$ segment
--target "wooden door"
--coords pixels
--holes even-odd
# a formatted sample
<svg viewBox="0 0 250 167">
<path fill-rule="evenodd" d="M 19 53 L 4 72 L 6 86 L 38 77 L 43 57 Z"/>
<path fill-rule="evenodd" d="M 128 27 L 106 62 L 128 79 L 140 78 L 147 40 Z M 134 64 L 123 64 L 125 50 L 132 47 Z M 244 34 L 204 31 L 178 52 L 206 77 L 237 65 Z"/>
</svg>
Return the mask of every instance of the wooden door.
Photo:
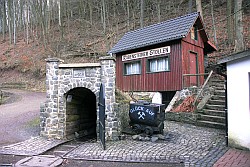
<svg viewBox="0 0 250 167">
<path fill-rule="evenodd" d="M 189 74 L 198 74 L 198 68 L 197 55 L 196 53 L 190 52 L 189 55 Z M 190 86 L 198 86 L 198 76 L 190 76 Z"/>
</svg>

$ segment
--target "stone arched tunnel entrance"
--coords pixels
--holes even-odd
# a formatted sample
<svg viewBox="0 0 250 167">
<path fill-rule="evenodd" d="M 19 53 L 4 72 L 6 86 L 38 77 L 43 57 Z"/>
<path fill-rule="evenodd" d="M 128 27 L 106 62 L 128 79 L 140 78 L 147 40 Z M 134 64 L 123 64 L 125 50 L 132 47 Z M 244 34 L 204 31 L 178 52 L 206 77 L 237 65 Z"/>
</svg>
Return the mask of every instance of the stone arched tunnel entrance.
<svg viewBox="0 0 250 167">
<path fill-rule="evenodd" d="M 55 58 L 51 58 L 47 59 L 46 70 L 46 85 L 47 99 L 45 103 L 41 105 L 40 120 L 40 135 L 48 138 L 65 139 L 72 139 L 78 137 L 89 135 L 93 137 L 98 137 L 99 123 L 99 109 L 98 104 L 100 89 L 100 85 L 103 84 L 105 93 L 106 104 L 105 108 L 106 122 L 105 121 L 106 129 L 105 127 L 106 140 L 113 140 L 118 138 L 118 127 L 113 126 L 118 124 L 116 114 L 114 113 L 115 95 L 115 62 L 113 58 L 108 56 L 100 59 L 100 63 L 87 63 L 63 64 L 61 59 Z"/>
<path fill-rule="evenodd" d="M 66 127 L 65 134 L 66 138 L 72 138 L 76 137 L 79 138 L 83 136 L 86 136 L 96 138 L 97 133 L 96 132 L 97 113 L 96 102 L 96 97 L 94 93 L 90 90 L 86 88 L 74 88 L 70 90 L 66 93 Z"/>
</svg>

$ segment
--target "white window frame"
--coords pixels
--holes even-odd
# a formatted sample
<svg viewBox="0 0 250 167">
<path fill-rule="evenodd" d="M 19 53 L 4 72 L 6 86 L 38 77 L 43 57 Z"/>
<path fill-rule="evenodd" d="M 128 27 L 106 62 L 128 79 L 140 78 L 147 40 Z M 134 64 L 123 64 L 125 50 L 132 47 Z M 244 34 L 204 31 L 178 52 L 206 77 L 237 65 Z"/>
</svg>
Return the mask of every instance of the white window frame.
<svg viewBox="0 0 250 167">
<path fill-rule="evenodd" d="M 136 75 L 141 74 L 141 61 L 132 61 L 124 63 L 124 75 Z"/>
<path fill-rule="evenodd" d="M 170 71 L 170 65 L 169 56 L 163 56 L 161 57 L 154 58 L 150 59 L 147 59 L 147 73 L 163 72 Z M 165 64 L 163 61 L 164 64 L 163 64 L 159 61 L 164 60 L 165 60 Z M 154 66 L 156 67 L 151 67 Z M 153 63 L 155 64 L 152 64 Z"/>
</svg>

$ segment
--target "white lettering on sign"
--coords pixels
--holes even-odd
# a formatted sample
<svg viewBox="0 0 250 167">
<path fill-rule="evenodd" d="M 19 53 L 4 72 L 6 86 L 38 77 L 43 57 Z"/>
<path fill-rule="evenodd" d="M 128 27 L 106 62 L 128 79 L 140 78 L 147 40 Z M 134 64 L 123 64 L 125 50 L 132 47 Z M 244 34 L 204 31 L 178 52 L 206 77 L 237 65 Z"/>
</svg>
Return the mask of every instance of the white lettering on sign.
<svg viewBox="0 0 250 167">
<path fill-rule="evenodd" d="M 147 108 L 148 109 L 144 109 L 144 107 L 142 106 L 134 106 L 134 107 L 130 109 L 130 113 L 132 113 L 136 111 L 140 111 L 138 113 L 139 116 L 139 113 L 143 113 L 145 117 L 145 113 L 149 114 L 150 116 L 154 116 L 155 113 L 151 111 L 151 110 Z"/>
<path fill-rule="evenodd" d="M 73 77 L 76 78 L 80 78 L 85 77 L 85 70 L 81 69 L 74 69 L 73 72 Z"/>
<path fill-rule="evenodd" d="M 152 116 L 155 114 L 151 111 L 152 110 L 147 109 L 146 110 L 145 112 Z"/>
<path fill-rule="evenodd" d="M 137 118 L 140 119 L 145 119 L 144 116 L 145 118 L 145 113 L 143 112 L 138 112 L 139 117 Z"/>
<path fill-rule="evenodd" d="M 161 55 L 165 54 L 170 53 L 170 46 L 165 46 L 167 47 L 164 47 L 148 50 L 140 52 L 133 53 L 131 54 L 123 55 L 122 57 L 122 61 L 126 61 L 136 59 L 147 57 Z"/>
<path fill-rule="evenodd" d="M 133 113 L 135 111 L 143 111 L 144 109 L 144 107 L 142 106 L 135 106 L 134 108 L 130 109 L 130 112 Z"/>
</svg>

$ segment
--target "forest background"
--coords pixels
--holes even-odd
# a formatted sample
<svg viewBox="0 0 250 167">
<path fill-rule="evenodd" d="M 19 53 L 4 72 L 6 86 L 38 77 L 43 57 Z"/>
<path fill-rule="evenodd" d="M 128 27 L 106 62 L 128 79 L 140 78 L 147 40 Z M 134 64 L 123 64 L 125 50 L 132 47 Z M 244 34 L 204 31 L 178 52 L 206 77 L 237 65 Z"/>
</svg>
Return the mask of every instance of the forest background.
<svg viewBox="0 0 250 167">
<path fill-rule="evenodd" d="M 41 90 L 45 90 L 45 59 L 49 57 L 57 57 L 62 59 L 67 63 L 81 62 L 82 63 L 98 61 L 100 56 L 108 55 L 106 54 L 126 32 L 164 21 L 170 19 L 193 12 L 199 11 L 202 15 L 206 33 L 208 34 L 209 38 L 217 47 L 218 51 L 209 56 L 209 65 L 214 64 L 219 59 L 235 52 L 246 50 L 250 48 L 250 0 L 164 0 L 0 0 L 0 83 L 26 83 L 29 89 Z"/>
</svg>

